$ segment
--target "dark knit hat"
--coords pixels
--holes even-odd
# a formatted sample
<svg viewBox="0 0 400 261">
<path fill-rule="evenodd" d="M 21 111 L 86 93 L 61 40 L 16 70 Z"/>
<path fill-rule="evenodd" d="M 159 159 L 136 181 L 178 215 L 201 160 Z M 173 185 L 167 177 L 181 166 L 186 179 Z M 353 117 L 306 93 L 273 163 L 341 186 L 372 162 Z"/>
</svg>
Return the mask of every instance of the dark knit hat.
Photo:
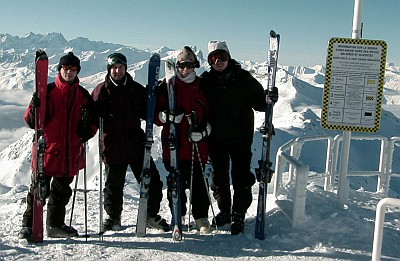
<svg viewBox="0 0 400 261">
<path fill-rule="evenodd" d="M 59 72 L 61 69 L 62 65 L 66 65 L 79 67 L 78 68 L 77 73 L 79 73 L 81 69 L 80 62 L 79 58 L 74 55 L 73 52 L 68 52 L 67 55 L 61 57 L 57 68 Z"/>
<path fill-rule="evenodd" d="M 227 45 L 225 41 L 210 41 L 208 44 L 208 49 L 209 53 L 208 57 L 215 52 L 219 51 L 223 51 L 227 53 L 228 54 L 228 58 L 231 59 L 230 53 Z"/>
<path fill-rule="evenodd" d="M 127 70 L 127 60 L 126 56 L 125 56 L 121 53 L 113 53 L 109 55 L 107 59 L 107 71 L 109 72 L 111 67 L 116 64 L 122 64 L 124 65 L 126 70 Z"/>
<path fill-rule="evenodd" d="M 180 50 L 180 51 L 177 56 L 177 62 L 188 60 L 191 60 L 193 63 L 194 61 L 195 68 L 199 68 L 200 66 L 199 62 L 196 55 L 192 49 L 188 46 L 184 46 L 184 48 Z"/>
</svg>

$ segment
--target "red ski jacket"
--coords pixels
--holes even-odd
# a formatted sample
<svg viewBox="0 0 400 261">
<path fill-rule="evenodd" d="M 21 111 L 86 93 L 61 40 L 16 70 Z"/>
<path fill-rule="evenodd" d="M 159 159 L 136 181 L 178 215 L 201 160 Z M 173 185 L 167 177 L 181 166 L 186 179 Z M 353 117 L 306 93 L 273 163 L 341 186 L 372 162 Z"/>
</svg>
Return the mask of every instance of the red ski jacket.
<svg viewBox="0 0 400 261">
<path fill-rule="evenodd" d="M 45 176 L 60 177 L 65 176 L 70 177 L 76 175 L 80 169 L 84 168 L 86 163 L 85 158 L 84 144 L 80 142 L 80 138 L 77 134 L 78 128 L 83 117 L 83 107 L 87 107 L 89 114 L 89 121 L 93 136 L 94 136 L 97 130 L 96 120 L 93 114 L 94 110 L 93 100 L 88 91 L 79 85 L 79 78 L 71 85 L 61 80 L 61 76 L 59 73 L 55 81 L 47 85 L 47 96 L 45 100 L 40 100 L 41 104 L 46 102 L 46 114 L 43 128 L 46 145 L 44 164 Z M 25 112 L 24 119 L 30 128 L 35 128 L 35 121 L 34 110 L 31 103 Z M 37 156 L 37 147 L 34 142 L 32 150 L 32 169 L 35 165 Z"/>
<path fill-rule="evenodd" d="M 206 127 L 210 113 L 208 103 L 203 92 L 200 88 L 200 80 L 197 76 L 195 81 L 191 83 L 185 83 L 176 77 L 176 109 L 179 113 L 183 112 L 185 116 L 179 124 L 176 123 L 178 139 L 178 160 L 192 160 L 192 144 L 189 140 L 189 129 L 190 127 L 188 118 L 194 110 L 197 112 L 199 125 Z M 163 153 L 163 159 L 164 163 L 170 163 L 170 151 L 168 143 L 169 130 L 168 123 L 163 123 L 159 118 L 159 113 L 162 111 L 168 110 L 168 97 L 167 86 L 164 81 L 159 87 L 160 88 L 158 92 L 155 119 L 155 123 L 159 126 L 163 126 L 161 134 Z M 206 163 L 208 159 L 208 149 L 207 136 L 198 142 L 199 149 L 202 163 Z M 199 161 L 195 151 L 195 161 Z"/>
</svg>

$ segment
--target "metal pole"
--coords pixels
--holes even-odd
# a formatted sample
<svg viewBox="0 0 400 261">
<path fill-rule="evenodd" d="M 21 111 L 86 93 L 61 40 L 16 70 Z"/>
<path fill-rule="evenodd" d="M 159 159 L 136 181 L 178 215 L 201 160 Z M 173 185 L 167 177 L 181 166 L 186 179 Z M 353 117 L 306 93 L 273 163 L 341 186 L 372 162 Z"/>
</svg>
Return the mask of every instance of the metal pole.
<svg viewBox="0 0 400 261">
<path fill-rule="evenodd" d="M 362 21 L 361 17 L 362 17 L 363 4 L 363 0 L 355 0 L 353 19 L 352 40 L 353 39 L 359 39 L 361 38 L 362 28 Z"/>
<path fill-rule="evenodd" d="M 338 197 L 339 201 L 338 204 L 338 208 L 343 209 L 345 204 L 347 203 L 349 190 L 349 182 L 347 174 L 351 137 L 351 131 L 343 131 L 343 139 L 342 154 L 340 168 L 338 188 Z M 363 4 L 363 0 L 355 0 L 354 8 L 353 21 L 352 39 L 360 39 L 361 33 L 361 24 L 362 24 L 361 20 Z"/>
<path fill-rule="evenodd" d="M 376 213 L 375 224 L 374 235 L 373 244 L 372 257 L 372 261 L 377 261 L 381 260 L 382 241 L 383 239 L 383 230 L 385 215 L 386 208 L 391 206 L 396 207 L 400 207 L 400 199 L 389 198 L 385 198 L 381 200 L 380 200 L 377 206 Z"/>
<path fill-rule="evenodd" d="M 87 207 L 87 192 L 88 194 L 87 185 L 87 169 L 86 165 L 87 149 L 88 142 L 85 142 L 84 145 L 84 155 L 85 159 L 84 174 L 84 191 L 83 189 L 84 195 L 84 204 L 85 210 L 84 208 L 85 220 L 84 218 L 85 226 L 85 234 L 86 242 L 88 242 L 88 236 L 89 238 L 87 231 L 87 219 L 88 221 L 87 214 L 88 214 Z"/>
</svg>

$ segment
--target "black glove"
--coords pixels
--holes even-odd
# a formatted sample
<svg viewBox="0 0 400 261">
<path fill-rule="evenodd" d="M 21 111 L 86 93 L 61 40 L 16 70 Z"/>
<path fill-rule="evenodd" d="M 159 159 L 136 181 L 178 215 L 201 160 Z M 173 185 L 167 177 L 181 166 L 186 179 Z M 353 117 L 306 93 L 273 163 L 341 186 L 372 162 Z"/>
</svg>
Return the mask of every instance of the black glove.
<svg viewBox="0 0 400 261">
<path fill-rule="evenodd" d="M 89 109 L 88 110 L 87 106 L 82 106 L 82 118 L 78 124 L 78 129 L 77 134 L 80 138 L 80 140 L 83 144 L 84 143 L 90 139 L 92 136 L 93 138 L 93 133 L 90 125 L 88 121 Z"/>
<path fill-rule="evenodd" d="M 31 104 L 33 108 L 40 107 L 41 102 L 39 97 L 38 96 L 36 92 L 34 92 L 32 96 L 32 98 L 30 104 Z"/>
<path fill-rule="evenodd" d="M 90 127 L 85 127 L 87 128 L 78 129 L 77 134 L 80 138 L 81 143 L 85 143 L 87 141 L 91 138 L 93 137 L 93 135 L 92 131 Z"/>
<path fill-rule="evenodd" d="M 273 87 L 272 91 L 266 90 L 264 91 L 265 95 L 266 95 L 270 98 L 273 103 L 276 103 L 278 100 L 279 96 L 278 92 L 278 88 L 277 87 Z"/>
</svg>

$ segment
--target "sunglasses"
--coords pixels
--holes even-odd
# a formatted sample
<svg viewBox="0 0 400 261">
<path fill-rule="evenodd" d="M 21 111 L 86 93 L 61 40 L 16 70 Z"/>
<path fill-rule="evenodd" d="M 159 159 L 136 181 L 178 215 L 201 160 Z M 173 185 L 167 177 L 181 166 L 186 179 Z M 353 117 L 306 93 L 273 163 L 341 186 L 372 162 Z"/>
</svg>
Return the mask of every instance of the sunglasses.
<svg viewBox="0 0 400 261">
<path fill-rule="evenodd" d="M 62 69 L 66 71 L 70 70 L 71 71 L 77 71 L 78 69 L 78 67 L 77 66 L 63 65 L 62 64 Z"/>
<path fill-rule="evenodd" d="M 225 62 L 229 60 L 227 53 L 223 52 L 218 52 L 214 54 L 212 54 L 209 58 L 209 63 L 211 64 L 215 64 L 219 61 L 221 62 Z"/>
<path fill-rule="evenodd" d="M 189 69 L 195 68 L 195 66 L 194 62 L 177 62 L 177 67 L 181 69 L 184 69 L 185 67 Z"/>
</svg>

